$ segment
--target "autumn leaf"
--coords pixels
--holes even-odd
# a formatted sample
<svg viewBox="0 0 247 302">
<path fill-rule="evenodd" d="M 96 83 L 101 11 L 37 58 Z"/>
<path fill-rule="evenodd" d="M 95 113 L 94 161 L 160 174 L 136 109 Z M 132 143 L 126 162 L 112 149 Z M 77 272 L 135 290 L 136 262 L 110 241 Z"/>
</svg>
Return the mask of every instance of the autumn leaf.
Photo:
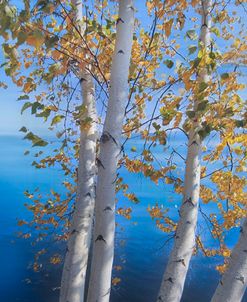
<svg viewBox="0 0 247 302">
<path fill-rule="evenodd" d="M 170 36 L 171 32 L 172 25 L 173 23 L 173 19 L 169 20 L 169 21 L 164 23 L 163 27 L 165 31 L 165 34 L 167 38 Z"/>
<path fill-rule="evenodd" d="M 117 277 L 116 277 L 112 279 L 112 285 L 115 286 L 121 282 L 121 279 Z"/>
<path fill-rule="evenodd" d="M 28 44 L 35 47 L 36 48 L 40 48 L 43 44 L 45 40 L 45 38 L 42 31 L 41 31 L 37 29 L 35 30 L 30 34 L 28 36 L 26 40 L 27 44 Z"/>
</svg>

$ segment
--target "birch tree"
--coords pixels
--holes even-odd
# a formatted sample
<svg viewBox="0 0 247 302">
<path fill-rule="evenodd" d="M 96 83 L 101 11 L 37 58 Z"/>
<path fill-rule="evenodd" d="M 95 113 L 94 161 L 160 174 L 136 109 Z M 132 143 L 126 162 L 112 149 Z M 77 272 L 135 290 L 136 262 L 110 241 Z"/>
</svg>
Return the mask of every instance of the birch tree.
<svg viewBox="0 0 247 302">
<path fill-rule="evenodd" d="M 94 191 L 95 183 L 95 175 L 96 169 L 95 165 L 96 155 L 96 141 L 97 137 L 96 120 L 96 112 L 94 94 L 94 86 L 93 79 L 89 70 L 90 66 L 85 65 L 84 69 L 77 71 L 80 81 L 83 112 L 80 117 L 80 136 L 79 159 L 77 185 L 77 195 L 70 230 L 68 243 L 62 277 L 60 297 L 60 302 L 80 302 L 84 301 L 84 295 L 86 274 L 89 250 L 90 249 L 92 225 L 94 209 L 94 201 L 95 195 Z M 82 25 L 82 1 L 73 1 L 72 3 L 75 10 L 75 22 L 82 35 L 84 35 L 84 29 Z M 86 120 L 88 122 L 86 127 L 83 125 Z"/>
<path fill-rule="evenodd" d="M 200 102 L 197 98 L 194 102 L 194 109 L 195 115 L 193 118 L 191 129 L 189 133 L 188 150 L 186 161 L 186 165 L 183 202 L 180 211 L 180 218 L 176 230 L 174 247 L 173 247 L 162 282 L 157 301 L 170 302 L 180 301 L 183 291 L 184 284 L 190 261 L 195 245 L 195 231 L 197 223 L 198 208 L 200 184 L 200 156 L 202 140 L 198 132 L 201 125 L 200 114 L 197 113 L 198 105 Z M 200 41 L 202 50 L 206 50 L 210 45 L 210 13 L 212 4 L 210 0 L 202 1 L 201 13 L 202 17 Z M 205 67 L 198 73 L 198 84 L 207 83 L 209 79 L 209 75 Z"/>
<path fill-rule="evenodd" d="M 239 240 L 232 252 L 227 270 L 220 281 L 218 286 L 211 301 L 212 302 L 241 302 L 246 289 L 247 283 L 247 220 L 246 218 L 241 228 L 241 232 Z"/>
<path fill-rule="evenodd" d="M 123 0 L 119 2 L 119 16 L 117 20 L 117 28 L 115 49 L 112 61 L 109 96 L 108 106 L 102 134 L 100 141 L 100 152 L 98 160 L 98 175 L 96 193 L 95 222 L 92 263 L 88 296 L 88 302 L 98 301 L 103 302 L 109 301 L 111 285 L 111 274 L 113 261 L 114 251 L 115 215 L 115 193 L 116 171 L 121 152 L 121 134 L 128 94 L 128 78 L 133 37 L 134 19 L 134 9 L 132 0 Z"/>
</svg>

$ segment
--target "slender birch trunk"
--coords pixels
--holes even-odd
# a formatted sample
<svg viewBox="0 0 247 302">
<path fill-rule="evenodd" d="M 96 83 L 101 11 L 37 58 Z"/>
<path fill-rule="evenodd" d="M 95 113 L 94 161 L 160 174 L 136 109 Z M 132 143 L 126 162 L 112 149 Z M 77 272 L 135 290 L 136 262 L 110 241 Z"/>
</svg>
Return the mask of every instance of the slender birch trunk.
<svg viewBox="0 0 247 302">
<path fill-rule="evenodd" d="M 85 112 L 80 118 L 82 123 L 85 119 L 90 118 L 91 122 L 86 127 L 80 126 L 80 141 L 78 175 L 76 202 L 72 219 L 70 231 L 62 277 L 60 297 L 60 302 L 84 302 L 85 282 L 89 251 L 91 243 L 92 223 L 93 219 L 95 195 L 94 189 L 96 169 L 95 165 L 96 155 L 96 138 L 97 140 L 96 117 L 94 83 L 89 71 L 85 69 L 80 71 L 80 81 L 82 100 Z M 82 1 L 74 1 L 73 5 L 76 11 L 75 19 L 79 25 L 82 21 Z M 81 27 L 82 34 L 84 32 Z"/>
<path fill-rule="evenodd" d="M 199 101 L 195 100 L 194 103 L 194 108 L 196 115 L 189 133 L 188 151 L 186 161 L 186 166 L 183 202 L 180 209 L 180 217 L 176 231 L 174 246 L 169 257 L 167 266 L 163 278 L 157 302 L 179 302 L 182 296 L 185 281 L 191 258 L 195 244 L 195 234 L 197 222 L 200 184 L 200 165 L 201 139 L 198 134 L 198 130 L 200 127 L 200 123 L 197 117 L 197 108 Z M 210 43 L 210 20 L 211 0 L 202 0 L 202 22 L 200 40 L 203 47 L 209 47 Z M 209 80 L 209 76 L 206 70 L 202 70 L 198 76 L 198 82 L 206 82 Z"/>
<path fill-rule="evenodd" d="M 220 281 L 212 299 L 211 302 L 238 302 L 242 301 L 243 296 L 245 292 L 247 285 L 247 218 L 246 218 L 241 229 L 241 234 L 238 242 L 234 248 L 231 255 L 229 266 L 227 270 Z"/>
<path fill-rule="evenodd" d="M 119 3 L 119 16 L 117 20 L 117 26 L 116 41 L 112 64 L 111 74 L 108 106 L 102 134 L 100 141 L 100 152 L 98 162 L 98 176 L 96 192 L 95 222 L 92 263 L 89 288 L 88 297 L 88 302 L 109 302 L 111 286 L 111 275 L 114 253 L 115 217 L 115 187 L 117 166 L 121 151 L 121 134 L 126 102 L 128 97 L 128 78 L 132 45 L 133 38 L 134 18 L 133 0 L 122 0 L 117 3 Z"/>
</svg>

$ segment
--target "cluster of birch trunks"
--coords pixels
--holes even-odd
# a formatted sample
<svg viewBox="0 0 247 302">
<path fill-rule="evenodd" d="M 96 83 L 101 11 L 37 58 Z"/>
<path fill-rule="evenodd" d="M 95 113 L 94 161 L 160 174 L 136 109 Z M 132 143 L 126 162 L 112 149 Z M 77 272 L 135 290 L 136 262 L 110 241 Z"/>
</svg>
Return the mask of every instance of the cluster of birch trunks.
<svg viewBox="0 0 247 302">
<path fill-rule="evenodd" d="M 90 65 L 81 70 L 81 98 L 86 109 L 85 115 L 93 121 L 87 131 L 81 129 L 77 197 L 73 215 L 62 277 L 60 296 L 60 302 L 109 302 L 111 290 L 111 276 L 114 253 L 115 211 L 115 186 L 117 174 L 117 165 L 121 155 L 121 134 L 128 94 L 128 79 L 134 28 L 135 6 L 134 0 L 118 0 L 119 16 L 117 20 L 117 26 L 115 48 L 112 62 L 108 104 L 102 134 L 98 135 L 96 125 L 96 113 L 94 81 L 90 73 Z M 189 141 L 187 153 L 183 200 L 180 210 L 180 217 L 177 227 L 173 246 L 157 297 L 158 302 L 177 302 L 181 300 L 184 285 L 195 243 L 195 232 L 197 223 L 200 180 L 200 156 L 202 141 L 196 130 L 201 120 L 195 118 L 189 134 Z M 243 224 L 239 240 L 232 252 L 228 269 L 224 274 L 212 298 L 211 302 L 240 302 L 245 292 L 247 282 L 247 220 Z M 201 27 L 200 42 L 205 48 L 210 47 L 210 35 L 212 0 L 201 0 Z M 75 17 L 82 35 L 84 34 L 81 1 L 74 1 Z M 198 81 L 205 82 L 209 81 L 210 75 L 206 69 L 197 74 Z M 96 140 L 100 135 L 100 151 L 96 162 Z M 194 99 L 194 111 L 197 111 L 198 102 Z M 92 257 L 89 268 L 88 256 L 92 251 Z M 89 286 L 84 286 L 87 279 Z"/>
</svg>

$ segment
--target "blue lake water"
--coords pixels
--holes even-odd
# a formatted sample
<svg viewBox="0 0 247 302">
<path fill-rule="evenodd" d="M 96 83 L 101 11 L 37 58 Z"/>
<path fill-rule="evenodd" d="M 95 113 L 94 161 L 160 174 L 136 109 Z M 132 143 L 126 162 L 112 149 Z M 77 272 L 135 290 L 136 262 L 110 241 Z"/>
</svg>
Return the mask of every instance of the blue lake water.
<svg viewBox="0 0 247 302">
<path fill-rule="evenodd" d="M 60 284 L 61 266 L 47 266 L 39 273 L 34 273 L 29 266 L 34 254 L 34 249 L 27 240 L 18 238 L 16 234 L 20 230 L 17 224 L 17 218 L 28 218 L 29 214 L 23 204 L 27 201 L 23 194 L 27 188 L 30 192 L 38 186 L 42 192 L 49 192 L 52 188 L 59 189 L 62 178 L 62 173 L 56 169 L 38 170 L 31 166 L 32 158 L 28 156 L 23 156 L 24 151 L 30 146 L 27 142 L 16 136 L 0 136 L 0 200 L 1 206 L 0 227 L 0 302 L 7 302 L 57 302 L 59 292 L 57 288 Z M 147 205 L 153 205 L 157 202 L 169 203 L 172 197 L 174 205 L 179 203 L 179 197 L 175 197 L 166 185 L 155 186 L 140 175 L 128 174 L 123 171 L 123 175 L 126 181 L 135 192 L 141 201 L 139 205 L 133 205 L 132 220 L 127 220 L 118 216 L 119 227 L 117 227 L 115 264 L 122 266 L 122 270 L 114 272 L 114 276 L 121 278 L 120 284 L 112 289 L 111 302 L 150 302 L 155 301 L 171 245 L 171 242 L 166 245 L 167 235 L 158 230 L 147 211 Z M 219 276 L 214 267 L 218 260 L 197 255 L 192 259 L 183 297 L 181 302 L 209 302 L 218 282 Z M 229 245 L 233 245 L 237 239 L 237 233 L 233 233 L 229 240 Z M 120 204 L 128 206 L 131 204 L 121 199 Z M 247 294 L 243 301 L 247 302 Z M 50 244 L 50 250 L 54 246 Z"/>
</svg>

